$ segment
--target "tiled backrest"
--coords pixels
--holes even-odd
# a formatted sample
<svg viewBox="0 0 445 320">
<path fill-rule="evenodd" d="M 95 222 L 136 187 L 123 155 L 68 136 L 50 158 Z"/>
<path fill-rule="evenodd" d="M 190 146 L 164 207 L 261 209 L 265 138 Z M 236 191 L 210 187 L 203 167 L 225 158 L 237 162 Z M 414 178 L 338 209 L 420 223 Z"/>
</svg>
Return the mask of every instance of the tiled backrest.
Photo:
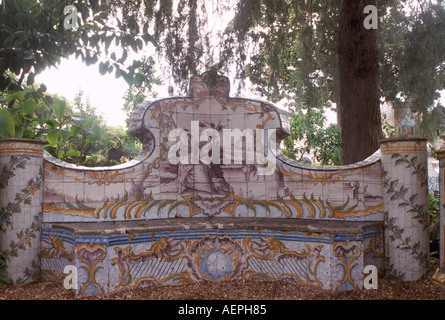
<svg viewBox="0 0 445 320">
<path fill-rule="evenodd" d="M 380 156 L 378 152 L 368 159 L 355 165 L 339 167 L 324 167 L 304 166 L 284 156 L 279 149 L 280 141 L 288 135 L 289 123 L 285 114 L 273 105 L 261 101 L 229 97 L 230 86 L 228 78 L 206 73 L 201 76 L 191 77 L 189 96 L 170 98 L 140 104 L 130 120 L 129 131 L 143 142 L 143 152 L 138 158 L 122 165 L 105 168 L 92 168 L 78 167 L 61 162 L 46 154 L 44 200 L 44 221 L 92 221 L 211 216 L 257 217 L 262 218 L 276 217 L 322 219 L 370 220 L 383 221 L 383 206 Z M 270 170 L 265 170 L 265 165 L 257 162 L 266 158 L 257 155 L 268 155 Z M 247 138 L 238 137 L 226 144 L 230 133 L 234 135 L 244 133 Z M 242 150 L 239 163 L 233 159 L 237 150 Z M 227 150 L 231 150 L 231 162 L 227 161 Z M 186 157 L 179 159 L 182 150 Z M 255 148 L 248 148 L 250 141 Z M 209 163 L 210 156 L 215 156 Z"/>
</svg>

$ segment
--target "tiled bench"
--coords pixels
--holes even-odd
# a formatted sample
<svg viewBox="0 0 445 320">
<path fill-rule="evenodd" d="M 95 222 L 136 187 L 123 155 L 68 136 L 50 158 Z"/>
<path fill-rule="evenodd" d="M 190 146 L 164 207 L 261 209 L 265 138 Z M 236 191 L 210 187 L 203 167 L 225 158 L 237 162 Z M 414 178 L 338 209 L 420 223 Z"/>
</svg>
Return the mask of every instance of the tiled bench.
<svg viewBox="0 0 445 320">
<path fill-rule="evenodd" d="M 42 231 L 42 254 L 41 258 L 42 274 L 45 278 L 62 281 L 65 277 L 64 270 L 66 265 L 76 265 L 78 273 L 78 285 L 77 294 L 107 294 L 131 288 L 155 285 L 169 285 L 208 281 L 217 282 L 242 279 L 255 280 L 282 280 L 334 290 L 361 288 L 363 284 L 363 268 L 367 265 L 375 265 L 380 271 L 383 267 L 383 223 L 364 221 L 317 221 L 305 219 L 237 218 L 184 218 L 138 221 L 87 223 L 58 223 L 45 225 Z"/>
</svg>

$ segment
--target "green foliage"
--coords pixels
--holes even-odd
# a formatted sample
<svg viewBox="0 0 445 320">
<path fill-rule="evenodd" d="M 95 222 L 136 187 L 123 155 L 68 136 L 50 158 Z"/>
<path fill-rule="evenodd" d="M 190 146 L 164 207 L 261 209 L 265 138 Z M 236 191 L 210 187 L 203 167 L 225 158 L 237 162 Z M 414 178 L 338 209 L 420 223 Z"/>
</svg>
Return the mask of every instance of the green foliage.
<svg viewBox="0 0 445 320">
<path fill-rule="evenodd" d="M 101 128 L 94 123 L 97 117 L 94 115 L 89 115 L 85 113 L 74 113 L 73 108 L 65 99 L 54 96 L 53 99 L 54 103 L 53 108 L 54 113 L 50 117 L 43 119 L 46 125 L 46 129 L 39 130 L 39 134 L 45 137 L 47 143 L 44 147 L 49 153 L 58 158 L 78 165 L 85 161 L 87 148 L 90 144 L 101 138 Z"/>
<path fill-rule="evenodd" d="M 239 41 L 237 50 L 242 51 L 246 43 L 252 41 L 259 45 L 246 66 L 246 73 L 255 86 L 257 91 L 271 101 L 278 101 L 282 99 L 289 99 L 300 109 L 331 107 L 331 102 L 338 102 L 338 88 L 337 27 L 341 1 L 332 1 L 328 2 L 319 0 L 307 2 L 275 1 L 268 0 L 256 1 L 250 4 L 253 8 L 247 6 L 248 1 L 238 1 L 239 9 L 234 19 L 234 27 L 232 31 Z"/>
<path fill-rule="evenodd" d="M 124 6 L 121 20 L 114 9 L 122 5 L 121 1 L 110 1 L 112 19 L 118 19 L 119 30 L 130 33 L 132 29 L 145 35 L 152 29 L 152 43 L 156 43 L 158 55 L 164 57 L 170 74 L 165 76 L 172 79 L 184 93 L 190 76 L 211 69 L 226 73 L 236 68 L 236 76 L 241 79 L 249 78 L 254 90 L 270 101 L 275 102 L 285 99 L 294 103 L 298 110 L 333 108 L 339 103 L 338 54 L 338 26 L 341 1 L 237 0 L 235 6 L 222 2 L 209 2 L 193 0 L 177 2 L 171 1 L 153 1 Z M 444 9 L 442 0 L 381 0 L 379 4 L 379 13 L 380 95 L 382 101 L 393 103 L 395 107 L 408 107 L 419 113 L 423 128 L 429 127 L 428 122 L 437 119 L 431 111 L 431 107 L 437 98 L 439 91 L 445 88 L 443 35 Z M 218 16 L 231 12 L 235 14 L 222 33 L 215 34 L 208 15 L 209 11 Z M 129 101 L 137 101 L 138 94 L 129 93 Z M 101 67 L 104 73 L 111 64 L 105 62 Z"/>
<path fill-rule="evenodd" d="M 285 149 L 283 153 L 297 161 L 308 162 L 308 156 L 313 155 L 317 163 L 321 165 L 341 165 L 341 131 L 339 126 L 335 124 L 331 124 L 325 129 L 326 118 L 322 110 L 315 110 L 308 110 L 305 114 L 301 111 L 290 114 L 290 136 L 284 140 Z"/>
<path fill-rule="evenodd" d="M 47 151 L 54 156 L 60 159 L 64 159 L 66 153 L 64 149 L 68 142 L 67 142 L 71 135 L 69 130 L 66 128 L 67 124 L 71 121 L 71 110 L 67 104 L 66 100 L 58 97 L 53 97 L 54 104 L 53 105 L 53 113 L 47 118 L 42 119 L 46 125 L 46 128 L 39 131 L 39 135 L 44 136 L 46 140 L 47 144 L 45 146 L 46 151 Z"/>
<path fill-rule="evenodd" d="M 439 206 L 440 200 L 440 195 L 438 191 L 436 191 L 432 194 L 430 193 L 428 194 L 429 214 L 429 238 L 430 242 L 433 246 L 430 248 L 439 248 L 440 234 L 440 213 Z M 430 253 L 430 264 L 437 264 L 439 260 L 438 261 L 439 255 L 439 251 L 432 249 Z"/>
<path fill-rule="evenodd" d="M 107 146 L 104 150 L 108 151 L 112 148 L 119 150 L 120 149 L 122 154 L 120 162 L 125 162 L 130 160 L 136 157 L 140 154 L 142 149 L 142 145 L 140 141 L 135 137 L 129 134 L 124 128 L 120 127 L 110 127 L 104 132 L 104 136 L 103 140 L 107 142 Z"/>
<path fill-rule="evenodd" d="M 445 124 L 444 120 L 445 118 L 445 107 L 438 103 L 437 102 L 436 106 L 428 108 L 427 110 L 422 113 L 422 120 L 420 123 L 420 135 L 426 138 L 432 142 L 436 139 L 443 133 Z"/>
<path fill-rule="evenodd" d="M 415 112 L 420 112 L 421 119 L 431 107 L 439 96 L 438 91 L 444 89 L 445 71 L 444 67 L 445 55 L 445 44 L 443 40 L 445 33 L 445 8 L 442 1 L 427 1 L 423 0 L 413 1 L 388 1 L 391 3 L 384 9 L 391 9 L 390 14 L 382 15 L 381 30 L 381 44 L 380 48 L 381 56 L 381 79 L 380 84 L 383 97 L 392 102 L 398 107 L 410 108 Z"/>
<path fill-rule="evenodd" d="M 43 86 L 36 90 L 31 86 L 27 86 L 24 90 L 0 93 L 0 137 L 9 137 L 39 139 L 46 141 L 45 150 L 54 156 L 66 162 L 91 166 L 105 166 L 118 164 L 129 160 L 139 155 L 142 146 L 137 138 L 131 136 L 122 128 L 114 128 L 106 126 L 102 117 L 98 115 L 95 108 L 90 105 L 89 101 L 83 102 L 83 91 L 78 93 L 73 107 L 65 98 L 52 95 L 44 95 Z M 123 153 L 120 159 L 113 161 L 108 158 L 108 150 L 119 147 Z"/>
<path fill-rule="evenodd" d="M 106 125 L 104 120 L 101 116 L 97 114 L 97 110 L 90 104 L 89 100 L 83 98 L 83 93 L 80 89 L 74 100 L 74 107 L 76 111 L 74 114 L 74 123 L 78 126 L 83 126 L 85 130 L 80 130 L 76 136 L 74 145 L 78 146 L 79 150 L 84 150 L 83 155 L 84 162 L 82 164 L 88 166 L 110 166 L 128 161 L 138 156 L 141 152 L 142 146 L 138 139 L 132 136 L 125 130 L 121 127 L 110 127 Z M 116 159 L 111 159 L 111 150 L 121 156 Z M 89 119 L 87 126 L 80 120 Z"/>
<path fill-rule="evenodd" d="M 45 90 L 43 84 L 38 97 L 31 88 L 36 75 L 49 66 L 56 66 L 61 59 L 73 54 L 81 59 L 88 65 L 98 63 L 100 74 L 115 72 L 116 77 L 123 77 L 131 87 L 127 92 L 126 101 L 127 112 L 131 112 L 135 105 L 141 102 L 147 92 L 152 90 L 152 85 L 159 83 L 159 78 L 154 76 L 154 62 L 152 58 L 146 58 L 128 63 L 129 51 L 137 52 L 149 43 L 156 45 L 154 37 L 149 34 L 149 20 L 140 26 L 132 12 L 139 11 L 140 5 L 124 5 L 118 1 L 71 1 L 78 11 L 78 28 L 66 30 L 63 25 L 65 17 L 63 10 L 67 3 L 63 1 L 50 0 L 38 1 L 5 0 L 0 6 L 0 92 L 0 137 L 42 138 L 47 141 L 46 150 L 58 158 L 79 164 L 91 165 L 116 164 L 106 159 L 107 148 L 112 148 L 115 140 L 101 141 L 102 134 L 108 129 L 94 110 L 75 105 L 80 111 L 75 111 L 63 99 L 56 97 L 53 108 L 44 108 L 43 103 L 49 106 L 51 102 L 50 97 L 42 96 Z M 130 143 L 123 147 L 123 160 L 137 155 L 141 148 L 139 142 L 126 134 L 119 134 L 119 138 Z M 105 61 L 99 61 L 99 56 L 105 52 Z M 110 50 L 113 43 L 119 48 L 115 51 Z"/>
<path fill-rule="evenodd" d="M 435 192 L 434 194 L 429 193 L 428 195 L 429 213 L 429 223 L 430 241 L 437 241 L 439 240 L 440 228 L 440 221 L 439 202 L 440 204 L 439 196 L 439 192 Z"/>
<path fill-rule="evenodd" d="M 82 163 L 86 156 L 86 150 L 89 145 L 101 138 L 101 127 L 93 127 L 92 123 L 95 117 L 83 118 L 78 117 L 74 118 L 64 116 L 61 122 L 53 121 L 48 123 L 47 135 L 46 136 L 48 144 L 47 145 L 47 150 L 55 156 L 66 161 L 75 163 L 78 165 Z M 70 126 L 63 127 L 65 120 L 70 120 L 74 123 Z"/>
<path fill-rule="evenodd" d="M 123 77 L 129 84 L 138 65 L 138 61 L 129 64 L 127 60 L 129 50 L 136 53 L 149 43 L 156 45 L 154 38 L 148 32 L 148 21 L 140 27 L 129 10 L 139 10 L 140 6 L 124 4 L 119 1 L 92 1 L 75 0 L 70 2 L 55 0 L 34 1 L 30 0 L 5 0 L 0 7 L 0 90 L 20 90 L 26 75 L 28 84 L 32 84 L 36 75 L 49 66 L 55 66 L 64 58 L 74 54 L 88 65 L 99 63 L 99 71 L 103 74 L 115 71 L 116 78 Z M 75 6 L 78 11 L 78 29 L 66 29 L 63 24 L 65 19 L 64 9 L 67 4 Z M 15 83 L 7 76 L 8 72 L 15 74 L 20 79 Z M 120 48 L 115 52 L 109 51 L 113 42 Z M 99 61 L 99 57 L 104 52 L 106 57 L 105 61 Z"/>
<path fill-rule="evenodd" d="M 8 277 L 7 272 L 7 267 L 6 263 L 7 255 L 5 251 L 0 250 L 0 287 L 3 283 L 8 284 L 12 284 L 12 280 Z"/>
<path fill-rule="evenodd" d="M 0 64 L 0 73 L 3 75 L 0 78 L 0 90 L 8 89 L 13 90 L 19 90 L 26 74 L 33 74 L 28 79 L 31 85 L 32 84 L 34 76 L 43 70 L 46 66 L 55 65 L 60 61 L 60 58 L 65 56 L 75 48 L 73 39 L 74 40 L 76 36 L 73 32 L 64 30 L 63 25 L 63 2 L 59 1 L 43 1 L 43 5 L 39 5 L 36 1 L 5 0 L 0 12 L 0 41 L 1 45 L 0 54 L 2 58 Z M 6 74 L 6 72 L 11 72 L 20 77 L 18 83 L 14 83 Z"/>
<path fill-rule="evenodd" d="M 130 86 L 126 96 L 125 109 L 129 114 L 158 81 L 154 74 L 154 61 L 150 58 L 129 62 L 132 52 L 137 53 L 147 45 L 154 45 L 159 56 L 165 58 L 169 75 L 184 93 L 190 76 L 211 69 L 227 73 L 235 64 L 237 76 L 242 79 L 248 77 L 257 92 L 274 102 L 283 99 L 291 100 L 298 110 L 333 108 L 339 101 L 338 60 L 338 23 L 341 1 L 238 0 L 235 6 L 222 1 L 213 3 L 198 0 L 172 1 L 88 1 L 75 0 L 71 2 L 79 11 L 79 29 L 67 31 L 63 26 L 65 1 L 50 0 L 40 1 L 8 0 L 1 6 L 0 33 L 0 90 L 8 88 L 9 92 L 22 91 L 22 83 L 33 84 L 35 75 L 48 66 L 57 65 L 61 58 L 74 54 L 88 65 L 97 64 L 101 74 L 115 72 L 116 77 L 123 77 Z M 431 123 L 439 119 L 432 107 L 438 96 L 438 91 L 445 88 L 444 49 L 445 11 L 442 0 L 381 0 L 379 6 L 380 98 L 399 107 L 407 107 L 419 112 L 423 132 L 430 137 L 437 136 L 440 126 Z M 214 34 L 208 13 L 218 16 L 234 11 L 235 15 L 222 33 Z M 9 115 L 0 111 L 1 135 L 15 135 Z M 25 111 L 34 108 L 30 102 L 22 107 Z M 339 158 L 338 152 L 331 150 L 330 158 Z M 85 150 L 97 145 L 97 141 L 90 141 Z M 12 82 L 9 72 L 20 78 Z M 330 133 L 335 134 L 338 130 L 333 127 Z M 75 149 L 81 152 L 82 145 Z"/>
<path fill-rule="evenodd" d="M 43 94 L 44 87 L 42 86 L 35 90 L 33 86 L 28 86 L 21 90 L 0 92 L 0 137 L 27 138 L 29 139 L 36 138 L 37 133 L 42 123 L 42 120 L 34 115 L 39 109 L 51 107 L 52 101 L 51 97 Z"/>
<path fill-rule="evenodd" d="M 126 118 L 127 126 L 130 117 L 135 108 L 141 103 L 142 103 L 147 96 L 156 97 L 157 93 L 153 91 L 153 86 L 162 84 L 161 79 L 155 75 L 154 62 L 153 58 L 149 57 L 144 57 L 138 61 L 137 67 L 134 71 L 134 76 L 133 76 L 129 85 L 129 89 L 125 92 L 124 99 L 124 104 L 123 109 L 127 115 L 127 120 Z"/>
<path fill-rule="evenodd" d="M 0 137 L 14 137 L 15 135 L 15 131 L 14 120 L 11 114 L 6 110 L 1 109 L 3 110 L 0 110 Z"/>
<path fill-rule="evenodd" d="M 159 57 L 163 57 L 170 75 L 162 75 L 173 79 L 184 93 L 190 76 L 211 69 L 221 72 L 232 70 L 235 64 L 238 78 L 249 78 L 258 92 L 273 102 L 285 98 L 294 102 L 299 109 L 334 107 L 334 103 L 339 103 L 338 58 L 338 23 L 341 1 L 240 0 L 233 4 L 192 0 L 180 1 L 141 1 L 131 2 L 119 0 L 99 1 L 71 1 L 79 11 L 79 29 L 66 31 L 63 26 L 65 2 L 53 0 L 39 1 L 7 0 L 1 8 L 0 31 L 0 57 L 1 88 L 23 84 L 25 77 L 31 85 L 35 75 L 48 66 L 57 65 L 61 58 L 74 54 L 88 65 L 97 63 L 101 74 L 115 72 L 116 77 L 122 77 L 132 86 L 127 95 L 126 108 L 130 110 L 149 86 L 138 88 L 147 80 L 136 79 L 140 76 L 156 81 L 149 67 L 154 65 L 150 59 L 129 61 L 130 52 L 138 53 L 149 44 L 156 48 Z M 442 0 L 384 0 L 379 2 L 379 18 L 380 89 L 382 99 L 399 107 L 408 107 L 419 112 L 423 125 L 438 118 L 428 113 L 441 90 L 445 88 L 444 49 L 445 11 Z M 218 17 L 234 11 L 235 15 L 221 34 L 213 34 L 209 12 Z M 9 70 L 20 78 L 14 85 L 6 75 Z M 115 44 L 119 49 L 112 51 Z"/>
<path fill-rule="evenodd" d="M 121 127 L 115 127 L 103 126 L 101 138 L 92 143 L 85 157 L 85 160 L 82 164 L 86 166 L 109 166 L 124 163 L 136 157 L 141 153 L 142 145 L 136 137 L 132 136 L 125 130 Z M 119 159 L 113 159 L 117 155 Z"/>
<path fill-rule="evenodd" d="M 265 95 L 270 101 L 277 101 L 285 98 L 294 102 L 299 109 L 320 108 L 330 107 L 332 103 L 339 103 L 338 56 L 338 23 L 341 1 L 283 1 L 266 0 L 256 1 L 240 0 L 229 36 L 233 36 L 225 45 L 235 47 L 239 55 L 249 43 L 257 44 L 249 62 L 245 65 L 247 74 L 259 93 Z M 409 108 L 419 113 L 423 129 L 430 122 L 438 119 L 431 110 L 441 90 L 445 89 L 445 41 L 445 7 L 442 0 L 431 1 L 421 0 L 386 0 L 379 2 L 379 15 L 380 93 L 382 100 L 393 103 L 395 107 Z M 431 131 L 423 130 L 422 134 L 432 136 Z"/>
<path fill-rule="evenodd" d="M 387 119 L 386 115 L 383 115 L 382 124 L 382 128 L 383 138 L 385 139 L 389 138 L 393 138 L 397 136 L 398 135 L 394 126 L 390 124 L 387 120 Z"/>
<path fill-rule="evenodd" d="M 128 161 L 138 155 L 141 150 L 141 145 L 137 139 L 131 136 L 122 128 L 118 128 L 108 127 L 101 116 L 97 114 L 96 109 L 90 105 L 88 99 L 84 100 L 82 91 L 80 90 L 75 97 L 73 106 L 68 103 L 64 98 L 53 96 L 54 106 L 53 113 L 47 113 L 44 120 L 46 128 L 39 131 L 39 135 L 43 136 L 47 142 L 45 149 L 54 156 L 64 161 L 78 165 L 93 166 L 106 166 L 113 165 Z M 118 148 L 122 149 L 122 156 L 117 160 L 109 160 L 108 153 L 111 148 Z"/>
</svg>

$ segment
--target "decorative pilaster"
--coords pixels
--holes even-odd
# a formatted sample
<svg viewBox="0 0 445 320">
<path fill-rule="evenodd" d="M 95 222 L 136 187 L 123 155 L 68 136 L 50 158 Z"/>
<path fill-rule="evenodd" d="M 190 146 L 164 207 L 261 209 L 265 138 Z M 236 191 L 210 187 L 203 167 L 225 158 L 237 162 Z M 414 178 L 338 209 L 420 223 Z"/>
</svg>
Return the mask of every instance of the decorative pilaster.
<svg viewBox="0 0 445 320">
<path fill-rule="evenodd" d="M 445 286 L 445 189 L 444 191 L 445 185 L 444 181 L 445 177 L 445 143 L 440 149 L 436 151 L 437 156 L 439 161 L 439 191 L 440 195 L 439 200 L 439 219 L 440 227 L 439 250 L 439 267 L 433 277 L 433 281 L 438 284 Z M 440 137 L 445 141 L 444 137 Z"/>
<path fill-rule="evenodd" d="M 9 139 L 0 139 L 0 250 L 1 254 L 0 258 L 6 261 L 8 278 L 15 284 L 25 283 L 39 278 L 40 274 L 39 261 L 43 187 L 43 148 L 44 142 L 39 140 L 19 139 L 11 138 Z"/>
<path fill-rule="evenodd" d="M 386 268 L 389 273 L 405 281 L 413 281 L 418 279 L 426 273 L 429 260 L 429 231 L 428 188 L 427 165 L 427 151 L 425 138 L 395 138 L 380 141 L 383 176 L 383 195 L 385 218 L 385 247 L 387 262 Z"/>
</svg>

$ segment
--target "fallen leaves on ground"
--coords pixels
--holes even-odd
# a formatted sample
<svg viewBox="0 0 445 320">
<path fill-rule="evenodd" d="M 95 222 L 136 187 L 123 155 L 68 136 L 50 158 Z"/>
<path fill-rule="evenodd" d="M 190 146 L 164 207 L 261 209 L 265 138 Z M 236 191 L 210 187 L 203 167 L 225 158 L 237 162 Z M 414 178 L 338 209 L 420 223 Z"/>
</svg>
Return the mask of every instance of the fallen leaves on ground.
<svg viewBox="0 0 445 320">
<path fill-rule="evenodd" d="M 378 280 L 378 289 L 343 291 L 336 291 L 324 290 L 318 287 L 306 286 L 280 281 L 249 281 L 243 280 L 218 283 L 210 282 L 203 282 L 191 284 L 166 286 L 153 286 L 122 291 L 106 296 L 76 296 L 73 290 L 66 290 L 61 283 L 48 281 L 41 281 L 21 286 L 0 285 L 0 300 L 445 300 L 445 288 L 436 284 L 431 280 L 432 272 L 416 281 L 410 282 L 402 282 L 396 279 L 381 275 Z"/>
</svg>

